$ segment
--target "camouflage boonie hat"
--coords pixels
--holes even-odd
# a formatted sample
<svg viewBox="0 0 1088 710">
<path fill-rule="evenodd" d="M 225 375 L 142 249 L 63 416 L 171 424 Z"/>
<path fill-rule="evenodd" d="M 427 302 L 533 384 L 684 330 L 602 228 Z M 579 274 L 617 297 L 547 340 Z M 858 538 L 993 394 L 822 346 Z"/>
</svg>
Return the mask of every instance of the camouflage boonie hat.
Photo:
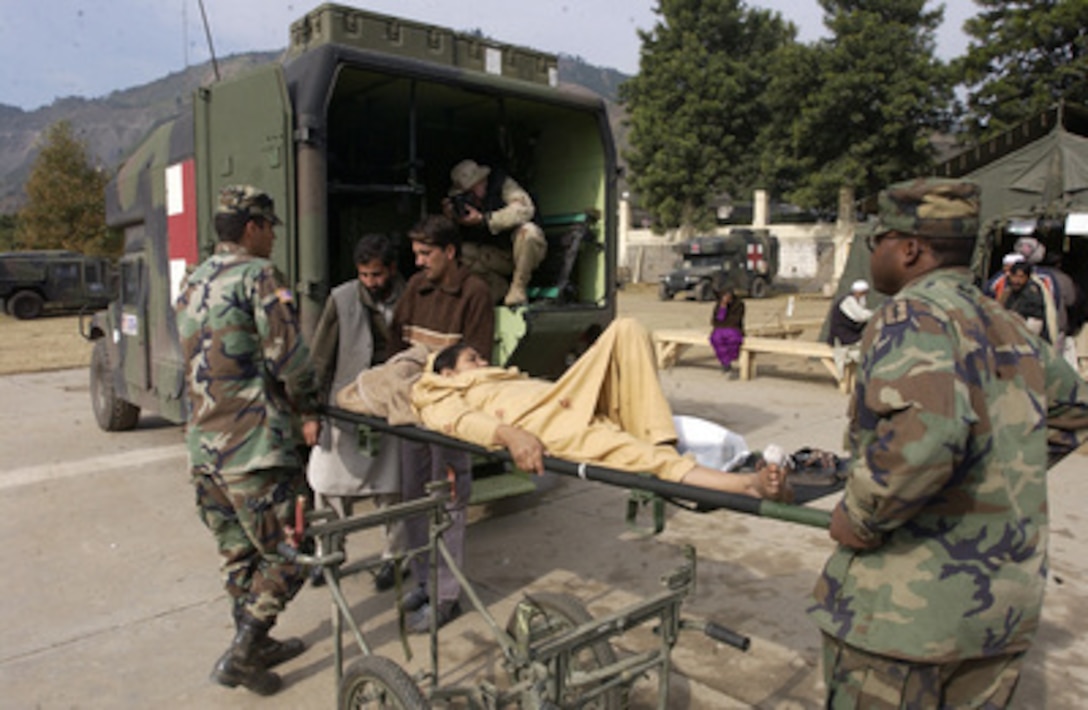
<svg viewBox="0 0 1088 710">
<path fill-rule="evenodd" d="M 979 230 L 979 189 L 977 184 L 968 181 L 940 178 L 919 178 L 913 180 L 896 183 L 881 191 L 878 201 L 878 218 L 874 236 L 891 231 L 924 237 L 941 238 L 976 238 Z"/>
<path fill-rule="evenodd" d="M 283 224 L 274 211 L 274 202 L 268 194 L 258 188 L 248 185 L 231 185 L 224 187 L 220 192 L 215 214 L 240 214 L 252 218 L 261 218 L 269 221 L 274 225 Z"/>
</svg>

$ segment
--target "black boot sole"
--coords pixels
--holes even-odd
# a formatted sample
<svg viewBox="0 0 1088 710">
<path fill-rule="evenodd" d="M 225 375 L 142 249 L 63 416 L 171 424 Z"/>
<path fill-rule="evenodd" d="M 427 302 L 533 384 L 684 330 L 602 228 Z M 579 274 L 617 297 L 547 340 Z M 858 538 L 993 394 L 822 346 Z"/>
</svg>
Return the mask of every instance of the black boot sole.
<svg viewBox="0 0 1088 710">
<path fill-rule="evenodd" d="M 282 680 L 277 674 L 266 671 L 257 678 L 248 678 L 233 672 L 217 668 L 209 675 L 212 681 L 228 688 L 234 688 L 242 686 L 254 693 L 263 696 L 269 696 L 274 694 L 282 688 Z"/>
</svg>

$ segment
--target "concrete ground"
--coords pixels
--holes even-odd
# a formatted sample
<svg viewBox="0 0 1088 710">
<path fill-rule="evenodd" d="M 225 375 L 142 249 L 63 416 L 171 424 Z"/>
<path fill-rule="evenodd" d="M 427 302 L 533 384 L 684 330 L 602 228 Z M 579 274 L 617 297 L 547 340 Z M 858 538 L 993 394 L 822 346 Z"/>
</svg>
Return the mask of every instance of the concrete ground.
<svg viewBox="0 0 1088 710">
<path fill-rule="evenodd" d="M 212 542 L 194 514 L 180 429 L 147 416 L 136 431 L 109 435 L 98 430 L 91 413 L 85 370 L 65 371 L 0 377 L 2 462 L 0 466 L 0 534 L 6 542 L 0 555 L 0 708 L 129 708 L 163 706 L 190 708 L 326 708 L 335 705 L 328 590 L 306 587 L 281 619 L 276 634 L 302 636 L 312 648 L 281 668 L 287 686 L 271 699 L 217 687 L 206 676 L 232 635 Z M 466 573 L 501 625 L 521 595 L 537 590 L 566 591 L 581 599 L 595 616 L 618 609 L 659 591 L 659 577 L 679 563 L 684 544 L 698 550 L 697 593 L 683 606 L 686 617 L 714 620 L 752 638 L 747 654 L 692 632 L 684 632 L 673 652 L 671 708 L 818 708 L 822 702 L 818 634 L 803 614 L 811 587 L 832 545 L 822 530 L 723 511 L 700 515 L 670 506 L 665 533 L 649 539 L 625 528 L 626 490 L 564 478 L 550 478 L 539 493 L 478 508 L 469 527 Z M 770 360 L 754 381 L 728 380 L 707 350 L 694 349 L 661 378 L 676 412 L 705 416 L 741 433 L 754 448 L 775 441 L 790 451 L 808 445 L 840 451 L 847 399 L 817 367 Z M 1043 624 L 1015 703 L 1020 708 L 1080 708 L 1088 691 L 1088 620 L 1083 613 L 1088 570 L 1086 453 L 1081 451 L 1051 472 L 1052 562 Z M 505 679 L 497 649 L 479 613 L 468 613 L 441 631 L 440 659 L 443 683 Z M 413 658 L 408 662 L 397 635 L 392 592 L 376 594 L 367 575 L 347 579 L 344 591 L 375 650 L 414 672 L 428 663 L 425 639 L 411 638 Z M 651 327 L 699 327 L 709 319 L 709 304 L 661 303 L 638 291 L 621 298 L 621 312 L 638 316 Z M 649 629 L 640 629 L 616 641 L 621 654 L 653 644 Z M 356 560 L 376 550 L 375 532 L 353 538 L 348 552 Z M 653 707 L 653 681 L 636 684 L 635 707 Z M 753 318 L 764 318 L 782 303 L 752 304 Z M 827 301 L 806 306 L 822 313 Z M 832 498 L 813 504 L 828 509 Z"/>
</svg>

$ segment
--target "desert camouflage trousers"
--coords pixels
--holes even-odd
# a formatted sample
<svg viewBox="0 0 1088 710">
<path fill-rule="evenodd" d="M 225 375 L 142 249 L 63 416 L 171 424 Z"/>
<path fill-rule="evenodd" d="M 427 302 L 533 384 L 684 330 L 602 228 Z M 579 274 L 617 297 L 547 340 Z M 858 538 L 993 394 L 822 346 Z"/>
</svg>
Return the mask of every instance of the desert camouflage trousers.
<svg viewBox="0 0 1088 710">
<path fill-rule="evenodd" d="M 521 266 L 530 272 L 526 277 L 526 284 L 532 271 L 543 261 L 547 251 L 547 242 L 543 231 L 539 225 L 531 222 L 519 226 L 511 232 L 511 247 L 501 246 L 491 243 L 466 242 L 462 245 L 461 262 L 471 272 L 483 278 L 488 285 L 494 302 L 499 302 L 507 292 L 512 277 L 519 265 L 519 260 L 526 260 Z"/>
<path fill-rule="evenodd" d="M 994 710 L 1007 707 L 1019 680 L 1024 653 L 1020 652 L 943 664 L 922 664 L 871 654 L 843 643 L 834 637 L 823 634 L 823 661 L 824 677 L 828 690 L 826 707 L 832 710 L 859 710 L 912 709 L 923 710 L 971 708 Z"/>
<path fill-rule="evenodd" d="M 306 494 L 306 480 L 301 470 L 292 468 L 272 468 L 252 471 L 242 475 L 227 477 L 194 473 L 192 477 L 198 515 L 212 533 L 222 560 L 221 568 L 225 588 L 235 605 L 239 605 L 254 618 L 264 621 L 273 621 L 300 589 L 306 578 L 305 567 L 287 562 L 277 551 L 277 545 L 285 539 L 284 524 L 293 522 L 296 496 Z"/>
</svg>

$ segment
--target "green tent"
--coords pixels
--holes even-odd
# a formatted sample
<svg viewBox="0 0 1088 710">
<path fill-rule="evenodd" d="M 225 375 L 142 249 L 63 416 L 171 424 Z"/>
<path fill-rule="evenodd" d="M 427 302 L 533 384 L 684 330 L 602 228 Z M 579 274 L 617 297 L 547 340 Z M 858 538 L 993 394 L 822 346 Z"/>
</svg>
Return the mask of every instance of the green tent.
<svg viewBox="0 0 1088 710">
<path fill-rule="evenodd" d="M 982 223 L 988 226 L 999 220 L 1018 220 L 1028 218 L 1063 218 L 1071 212 L 1088 210 L 1088 109 L 1067 104 L 1061 104 L 1026 121 L 1003 134 L 961 153 L 938 166 L 935 174 L 947 177 L 962 177 L 978 182 L 982 189 Z"/>
<path fill-rule="evenodd" d="M 998 270 L 1003 255 L 1011 251 L 1017 239 L 1024 236 L 1034 236 L 1046 247 L 1049 263 L 1059 262 L 1077 284 L 1088 284 L 1088 208 L 1088 109 L 1070 104 L 1061 104 L 1022 123 L 999 136 L 966 150 L 937 166 L 934 175 L 975 181 L 981 188 L 981 235 L 973 267 L 980 282 Z M 869 279 L 869 253 L 865 243 L 865 225 L 858 225 L 834 300 L 846 293 L 854 279 Z M 885 298 L 871 290 L 868 301 L 874 308 Z M 820 339 L 826 338 L 828 323 L 826 318 Z M 1078 310 L 1083 313 L 1085 304 L 1079 303 Z"/>
</svg>

